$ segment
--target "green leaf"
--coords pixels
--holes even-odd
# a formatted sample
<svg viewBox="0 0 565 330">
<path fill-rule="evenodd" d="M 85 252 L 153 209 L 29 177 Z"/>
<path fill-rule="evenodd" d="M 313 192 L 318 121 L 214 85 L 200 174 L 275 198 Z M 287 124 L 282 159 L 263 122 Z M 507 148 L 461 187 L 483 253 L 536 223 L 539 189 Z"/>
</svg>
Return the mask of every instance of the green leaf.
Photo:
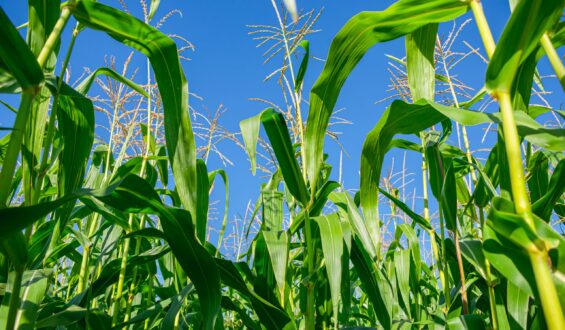
<svg viewBox="0 0 565 330">
<path fill-rule="evenodd" d="M 565 159 L 562 159 L 555 168 L 550 180 L 546 193 L 537 200 L 532 206 L 532 212 L 539 216 L 541 218 L 548 222 L 549 222 L 553 209 L 558 201 L 562 198 L 563 193 L 565 189 Z M 539 171 L 543 171 L 543 168 L 538 170 Z"/>
<path fill-rule="evenodd" d="M 303 82 L 306 71 L 308 66 L 309 56 L 310 51 L 309 50 L 309 41 L 305 40 L 302 40 L 299 45 L 301 47 L 305 50 L 305 53 L 302 60 L 300 65 L 299 70 L 295 79 L 295 91 L 298 92 L 302 87 Z"/>
<path fill-rule="evenodd" d="M 469 314 L 471 315 L 462 315 L 458 317 L 447 320 L 447 330 L 466 330 L 468 329 L 477 330 L 485 329 L 485 325 L 481 317 L 478 315 Z"/>
<path fill-rule="evenodd" d="M 86 168 L 94 140 L 94 130 L 95 122 L 93 105 L 91 101 L 71 87 L 55 78 L 47 80 L 47 86 L 53 94 L 58 95 L 58 109 L 57 113 L 58 127 L 63 139 L 63 149 L 60 155 L 60 161 L 58 177 L 58 193 L 59 197 L 65 196 L 79 189 L 82 185 L 84 178 Z M 70 203 L 68 206 L 58 210 L 58 216 L 60 224 L 60 229 L 65 226 L 73 206 Z"/>
<path fill-rule="evenodd" d="M 192 214 L 196 214 L 196 148 L 188 111 L 188 89 L 186 80 L 181 67 L 176 45 L 173 40 L 154 28 L 123 12 L 96 2 L 81 0 L 70 5 L 72 13 L 79 22 L 88 27 L 108 33 L 112 38 L 141 52 L 147 56 L 152 66 L 163 103 L 165 134 L 167 150 L 179 196 L 183 204 Z"/>
<path fill-rule="evenodd" d="M 282 302 L 284 299 L 284 295 L 286 283 L 286 275 L 288 263 L 288 244 L 289 240 L 286 231 L 276 231 L 262 230 L 261 233 L 262 234 L 269 254 L 273 272 L 276 280 Z"/>
<path fill-rule="evenodd" d="M 455 174 L 454 164 L 451 161 L 446 170 L 445 175 L 443 182 L 441 194 L 441 207 L 444 219 L 445 219 L 447 229 L 453 232 L 457 232 L 457 196 Z"/>
<path fill-rule="evenodd" d="M 43 269 L 24 271 L 20 296 L 20 303 L 16 317 L 15 329 L 35 329 L 34 325 L 37 319 L 39 307 L 43 300 L 46 293 L 51 275 L 51 270 Z M 8 284 L 0 310 L 0 326 L 6 329 L 6 319 L 8 307 L 8 303 L 13 287 L 13 282 L 12 277 L 15 276 L 15 271 L 9 274 Z"/>
<path fill-rule="evenodd" d="M 327 216 L 319 216 L 312 219 L 318 224 L 321 240 L 323 254 L 325 262 L 326 271 L 330 288 L 334 320 L 334 324 L 337 329 L 338 325 L 338 316 L 342 279 L 343 234 L 341 222 L 337 213 L 333 213 Z"/>
<path fill-rule="evenodd" d="M 405 312 L 410 319 L 411 314 L 410 309 L 410 283 L 409 283 L 411 271 L 410 264 L 410 251 L 402 249 L 394 251 L 394 264 L 396 279 L 397 287 L 400 294 L 401 301 L 403 304 Z"/>
<path fill-rule="evenodd" d="M 37 180 L 40 164 L 41 150 L 44 144 L 45 128 L 48 121 L 48 112 L 50 107 L 51 95 L 47 87 L 43 86 L 39 90 L 37 95 L 33 100 L 22 145 L 22 176 L 24 197 L 27 202 L 32 201 L 33 188 Z M 29 17 L 27 31 L 27 41 L 31 50 L 35 56 L 38 56 L 45 45 L 47 39 L 51 33 L 60 15 L 60 9 L 61 5 L 60 1 L 54 0 L 32 0 L 28 2 L 28 9 Z M 60 45 L 60 41 L 57 41 L 55 46 L 49 57 L 45 63 L 45 75 L 53 73 L 57 59 L 57 55 Z"/>
<path fill-rule="evenodd" d="M 530 156 L 528 160 L 527 171 L 527 182 L 530 194 L 531 203 L 535 203 L 538 199 L 539 200 L 541 196 L 547 192 L 549 180 L 549 176 L 548 172 L 549 166 L 549 162 L 547 157 L 542 150 L 537 150 L 534 154 Z"/>
<path fill-rule="evenodd" d="M 393 300 L 392 289 L 390 284 L 368 255 L 358 239 L 352 241 L 351 259 L 361 282 L 363 290 L 366 294 L 371 302 L 375 310 L 376 316 L 381 325 L 385 329 L 391 329 L 392 325 L 392 308 Z"/>
<path fill-rule="evenodd" d="M 78 306 L 74 305 L 70 305 L 70 306 L 59 312 L 55 314 L 46 317 L 42 319 L 37 321 L 38 322 L 34 325 L 38 328 L 44 328 L 51 327 L 64 326 L 72 324 L 84 318 L 87 312 L 85 308 Z"/>
<path fill-rule="evenodd" d="M 160 4 L 160 0 L 151 0 L 150 8 L 147 20 L 150 21 L 154 16 Z"/>
<path fill-rule="evenodd" d="M 80 93 L 86 95 L 89 91 L 92 84 L 99 75 L 105 75 L 112 78 L 117 81 L 127 86 L 136 91 L 145 97 L 149 97 L 148 93 L 140 86 L 134 82 L 120 74 L 109 68 L 104 67 L 100 67 L 90 74 L 85 78 L 76 86 L 76 90 Z"/>
<path fill-rule="evenodd" d="M 514 206 L 512 202 L 499 198 L 495 198 L 485 228 L 483 247 L 485 254 L 493 266 L 505 277 L 521 290 L 533 297 L 537 297 L 537 288 L 530 260 L 527 253 L 527 249 L 536 249 L 538 244 L 543 244 L 548 247 L 553 268 L 552 277 L 560 297 L 565 296 L 565 253 L 565 239 L 549 225 L 535 215 L 532 215 L 535 227 L 535 233 L 525 222 L 522 218 L 514 213 Z"/>
<path fill-rule="evenodd" d="M 528 317 L 528 313 L 525 312 L 529 309 L 529 295 L 511 282 L 512 281 L 507 281 L 507 306 L 509 321 L 510 325 L 512 329 L 521 329 L 525 330 L 528 329 L 527 325 Z"/>
<path fill-rule="evenodd" d="M 197 240 L 190 213 L 185 210 L 172 208 L 164 206 L 153 188 L 144 180 L 134 175 L 130 175 L 104 189 L 92 191 L 82 190 L 51 202 L 42 203 L 32 206 L 24 206 L 0 210 L 0 227 L 5 235 L 21 230 L 68 201 L 80 198 L 84 201 L 94 198 L 103 202 L 116 209 L 129 213 L 151 213 L 159 216 L 165 237 L 180 265 L 194 284 L 200 300 L 201 311 L 203 315 L 204 327 L 208 329 L 212 328 L 219 310 L 221 301 L 220 284 L 220 278 L 218 270 L 211 255 L 207 251 Z M 11 221 L 17 217 L 20 221 Z M 92 203 L 86 203 L 89 207 Z"/>
<path fill-rule="evenodd" d="M 482 123 L 493 122 L 500 123 L 500 114 L 489 114 L 450 107 L 424 101 L 420 101 L 415 104 L 409 104 L 398 100 L 393 102 L 383 114 L 377 124 L 366 137 L 363 147 L 361 161 L 361 180 L 360 189 L 361 205 L 364 212 L 366 223 L 372 226 L 377 226 L 377 197 L 382 165 L 386 153 L 390 148 L 393 138 L 397 134 L 415 134 L 447 119 L 451 119 L 465 126 L 472 126 Z M 518 111 L 515 116 L 519 134 L 532 143 L 553 150 L 565 150 L 565 140 L 561 138 L 565 131 L 561 129 L 545 129 L 526 114 Z"/>
<path fill-rule="evenodd" d="M 210 184 L 210 190 L 212 190 L 214 180 L 217 174 L 219 174 L 223 181 L 225 190 L 224 213 L 222 224 L 219 235 L 217 246 L 219 250 L 222 246 L 222 241 L 224 237 L 225 231 L 227 225 L 229 208 L 229 182 L 227 174 L 222 168 L 217 170 L 211 171 L 208 175 L 208 180 Z"/>
<path fill-rule="evenodd" d="M 334 181 L 327 181 L 322 187 L 318 189 L 317 193 L 311 206 L 308 213 L 310 217 L 314 217 L 320 215 L 322 211 L 325 206 L 328 199 L 331 195 L 333 191 L 341 186 L 340 184 Z M 304 223 L 306 213 L 306 209 L 302 209 L 291 224 L 289 231 L 292 234 L 296 233 L 297 230 L 301 228 Z"/>
<path fill-rule="evenodd" d="M 166 147 L 160 144 L 157 148 L 157 155 L 163 158 L 157 161 L 157 166 L 162 184 L 166 187 L 168 183 L 168 162 L 166 157 L 167 155 L 166 151 Z"/>
<path fill-rule="evenodd" d="M 353 231 L 371 260 L 375 259 L 377 254 L 377 246 L 369 232 L 356 204 L 351 196 L 346 192 L 339 193 L 332 193 L 330 196 L 330 200 L 338 206 L 347 212 L 350 224 Z"/>
<path fill-rule="evenodd" d="M 512 86 L 520 65 L 537 46 L 542 35 L 558 20 L 562 13 L 564 2 L 561 0 L 531 0 L 529 1 L 520 1 L 516 6 L 498 42 L 497 46 L 487 69 L 486 76 L 486 86 L 489 91 L 498 91 L 510 93 Z"/>
<path fill-rule="evenodd" d="M 7 16 L 2 8 L 0 8 L 0 26 L 3 26 L 0 30 L 0 39 L 2 42 L 0 45 L 0 71 L 6 70 L 16 79 L 22 90 L 33 89 L 37 87 L 44 79 L 43 73 L 34 55 L 15 27 Z"/>
<path fill-rule="evenodd" d="M 261 192 L 262 206 L 262 216 L 263 220 L 261 224 L 261 229 L 264 230 L 275 231 L 275 232 L 283 230 L 283 201 L 284 195 L 280 192 L 275 190 L 265 189 Z"/>
<path fill-rule="evenodd" d="M 234 289 L 250 300 L 253 306 L 254 310 L 257 314 L 262 324 L 268 329 L 295 329 L 294 324 L 288 315 L 281 309 L 273 305 L 258 295 L 253 291 L 249 289 L 240 272 L 249 274 L 250 270 L 245 263 L 234 263 L 230 261 L 216 258 L 216 262 L 219 270 L 220 270 L 222 282 L 229 287 Z"/>
<path fill-rule="evenodd" d="M 486 271 L 485 257 L 482 249 L 482 245 L 481 241 L 477 240 L 468 239 L 464 239 L 459 242 L 461 250 L 461 253 L 466 260 L 474 267 L 478 274 L 480 274 L 487 282 L 493 280 L 492 278 L 488 278 Z"/>
<path fill-rule="evenodd" d="M 182 307 L 187 296 L 193 289 L 192 283 L 191 283 L 183 289 L 182 289 L 178 296 L 174 297 L 171 305 L 168 310 L 166 315 L 163 320 L 161 324 L 161 329 L 165 330 L 166 329 L 175 329 L 175 320 L 178 314 Z"/>
<path fill-rule="evenodd" d="M 430 223 L 423 217 L 416 213 L 406 204 L 390 194 L 386 191 L 380 188 L 379 187 L 379 192 L 386 196 L 389 199 L 400 209 L 414 221 L 424 229 L 429 230 L 433 229 Z"/>
<path fill-rule="evenodd" d="M 260 113 L 260 114 L 240 122 L 240 126 L 246 149 L 252 164 L 252 172 L 255 173 L 256 163 L 256 149 L 259 133 L 259 121 L 263 124 L 271 145 L 273 149 L 285 182 L 291 194 L 305 207 L 309 200 L 309 195 L 298 163 L 294 155 L 294 151 L 286 123 L 283 115 L 271 108 L 268 108 Z"/>
<path fill-rule="evenodd" d="M 208 218 L 209 196 L 210 184 L 208 176 L 207 168 L 205 162 L 201 159 L 197 159 L 197 205 L 195 219 L 196 235 L 201 242 L 206 242 L 206 238 Z"/>
<path fill-rule="evenodd" d="M 304 144 L 308 177 L 314 186 L 319 171 L 323 161 L 323 145 L 327 127 L 341 89 L 349 75 L 368 50 L 377 43 L 395 39 L 412 32 L 426 25 L 451 20 L 466 12 L 468 3 L 455 0 L 435 0 L 431 1 L 407 0 L 400 0 L 381 12 L 363 12 L 352 17 L 333 39 L 324 69 L 311 90 L 309 111 Z"/>
<path fill-rule="evenodd" d="M 271 259 L 267 245 L 263 234 L 258 234 L 252 244 L 253 260 L 253 269 L 256 275 L 256 279 L 253 283 L 253 290 L 260 296 L 274 305 L 278 305 L 278 301 L 276 296 L 277 284 Z"/>
<path fill-rule="evenodd" d="M 429 24 L 417 29 L 411 33 L 406 35 L 406 63 L 408 83 L 412 96 L 412 100 L 415 101 L 423 98 L 432 101 L 434 100 L 435 70 L 434 54 L 438 27 L 437 22 L 436 24 Z"/>
</svg>

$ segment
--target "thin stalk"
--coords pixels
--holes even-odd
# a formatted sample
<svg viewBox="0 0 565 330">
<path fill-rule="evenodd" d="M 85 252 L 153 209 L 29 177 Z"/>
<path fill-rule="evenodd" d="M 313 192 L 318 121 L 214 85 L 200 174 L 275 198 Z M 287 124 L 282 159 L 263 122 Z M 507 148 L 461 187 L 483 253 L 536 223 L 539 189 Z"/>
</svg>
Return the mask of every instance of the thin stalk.
<svg viewBox="0 0 565 330">
<path fill-rule="evenodd" d="M 62 7 L 61 14 L 48 38 L 45 43 L 37 59 L 38 64 L 42 68 L 44 67 L 48 59 L 55 47 L 60 38 L 60 36 L 66 25 L 70 16 L 70 9 L 67 7 Z"/>
<path fill-rule="evenodd" d="M 289 45 L 285 26 L 282 20 L 275 1 L 271 0 L 274 9 L 282 31 L 282 35 L 284 43 L 286 55 L 293 83 L 295 83 L 295 78 Z M 300 106 L 301 100 L 301 94 L 296 91 L 296 85 L 294 89 L 288 88 L 293 100 L 296 112 L 296 120 L 298 124 L 300 140 L 301 143 L 304 143 L 304 129 Z M 301 146 L 302 170 L 304 179 L 306 179 L 305 149 Z M 316 181 L 312 177 L 311 180 Z"/>
<path fill-rule="evenodd" d="M 89 259 L 88 256 L 90 253 L 90 245 L 86 245 L 83 249 L 83 256 L 79 273 L 78 284 L 77 289 L 77 293 L 81 293 L 85 289 L 86 285 L 86 283 L 88 264 Z"/>
<path fill-rule="evenodd" d="M 459 241 L 459 235 L 457 231 L 454 232 L 455 240 L 455 244 L 457 261 L 458 265 L 459 273 L 461 280 L 461 297 L 463 310 L 463 314 L 468 314 L 469 312 L 468 305 L 468 301 L 465 282 L 465 274 L 464 272 L 462 259 L 460 246 Z"/>
<path fill-rule="evenodd" d="M 540 41 L 543 48 L 560 82 L 563 89 L 565 90 L 565 68 L 550 39 L 546 32 L 544 33 Z"/>
<path fill-rule="evenodd" d="M 20 296 L 21 286 L 23 278 L 24 269 L 22 268 L 16 270 L 9 302 L 9 308 L 6 325 L 6 329 L 15 329 L 16 318 L 20 303 Z"/>
<path fill-rule="evenodd" d="M 496 45 L 495 43 L 484 13 L 480 0 L 473 0 L 469 3 L 474 16 L 480 35 L 482 39 L 485 50 L 489 59 L 491 58 L 494 52 Z"/>
<path fill-rule="evenodd" d="M 124 242 L 124 248 L 122 258 L 120 271 L 114 304 L 113 321 L 113 326 L 117 323 L 120 306 L 120 301 L 123 295 L 123 285 L 125 280 L 128 256 L 129 254 L 130 238 L 126 238 Z M 150 152 L 151 123 L 152 113 L 150 89 L 149 92 L 147 110 L 147 124 L 146 145 L 141 167 L 139 175 L 142 176 L 145 174 L 147 163 Z M 130 287 L 129 294 L 126 304 L 126 311 L 125 320 L 129 319 L 131 314 L 131 310 L 132 296 L 135 289 L 135 285 L 137 274 L 137 268 L 134 268 L 133 275 L 133 281 Z M 147 76 L 149 89 L 151 84 L 150 71 L 150 63 L 147 59 Z M 140 249 L 140 240 L 138 237 L 135 241 L 135 253 L 138 254 Z M 132 229 L 133 225 L 133 215 L 130 215 L 129 220 L 129 228 Z M 145 220 L 143 215 L 140 223 L 140 227 L 143 228 Z"/>
<path fill-rule="evenodd" d="M 450 75 L 445 59 L 444 53 L 445 52 L 441 51 L 442 60 L 444 68 L 448 82 L 451 94 L 456 108 L 460 110 L 460 107 L 456 93 Z M 467 161 L 471 164 L 473 163 L 471 154 L 470 145 L 465 125 L 461 125 L 462 132 L 465 150 Z M 475 186 L 477 179 L 474 169 L 472 165 L 470 165 L 470 170 L 472 181 Z M 460 125 L 457 122 L 456 125 Z"/>
<path fill-rule="evenodd" d="M 147 82 L 148 93 L 147 102 L 147 122 L 146 147 L 142 165 L 142 173 L 144 173 L 148 157 L 150 153 L 150 139 L 151 135 L 152 113 L 151 83 L 151 65 L 149 59 L 146 60 Z M 133 297 L 136 287 L 136 282 L 138 269 L 134 268 L 133 274 L 133 278 L 132 282 L 130 286 L 129 295 L 126 306 L 126 313 L 124 321 L 130 320 Z M 141 238 L 136 238 L 135 243 L 135 255 L 138 255 L 140 252 L 141 242 Z M 145 225 L 145 216 L 142 216 L 140 223 L 140 228 L 143 228 Z"/>
<path fill-rule="evenodd" d="M 503 132 L 509 168 L 513 198 L 516 213 L 521 216 L 535 234 L 536 230 L 531 209 L 530 201 L 527 193 L 520 147 L 520 140 L 515 121 L 510 94 L 505 91 L 495 91 L 493 96 L 498 99 L 502 118 Z M 534 245 L 528 251 L 540 297 L 542 309 L 549 329 L 565 329 L 565 319 L 548 263 L 548 252 L 545 246 Z M 492 40 L 492 36 L 480 4 L 473 0 L 471 6 L 480 32 L 486 47 L 490 48 L 487 44 L 488 40 Z M 489 57 L 493 56 L 491 51 Z"/>
</svg>

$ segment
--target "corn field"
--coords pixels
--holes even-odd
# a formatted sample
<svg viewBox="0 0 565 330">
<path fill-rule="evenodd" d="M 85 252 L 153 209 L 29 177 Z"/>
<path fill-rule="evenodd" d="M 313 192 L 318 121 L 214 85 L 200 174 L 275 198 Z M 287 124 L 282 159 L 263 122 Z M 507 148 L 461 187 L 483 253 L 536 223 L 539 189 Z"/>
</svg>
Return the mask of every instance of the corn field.
<svg viewBox="0 0 565 330">
<path fill-rule="evenodd" d="M 265 110 L 239 122 L 240 132 L 230 132 L 221 125 L 222 105 L 210 116 L 196 113 L 181 62 L 192 45 L 187 39 L 162 33 L 156 19 L 160 0 L 141 1 L 143 16 L 140 20 L 126 10 L 90 0 L 28 0 L 28 21 L 20 27 L 0 8 L 0 112 L 13 112 L 14 123 L 0 132 L 0 329 L 8 329 L 394 329 L 565 329 L 565 240 L 563 233 L 565 214 L 565 111 L 533 103 L 543 85 L 537 62 L 546 61 L 554 72 L 542 79 L 559 81 L 558 97 L 564 101 L 565 69 L 558 49 L 565 44 L 564 0 L 509 0 L 511 14 L 496 42 L 479 0 L 399 0 L 381 11 L 354 14 L 334 37 L 320 73 L 313 70 L 310 37 L 322 12 L 300 10 L 300 1 L 272 2 L 278 26 L 249 25 L 250 35 L 263 49 L 266 62 L 279 61 L 283 64 L 266 78 L 278 81 L 286 104 L 276 104 L 258 96 L 255 101 L 268 104 Z M 389 56 L 393 97 L 380 102 L 378 115 L 365 117 L 376 124 L 369 134 L 357 140 L 362 148 L 358 182 L 352 191 L 342 185 L 341 170 L 333 168 L 324 145 L 327 140 L 340 141 L 335 127 L 349 122 L 336 106 L 343 86 L 365 54 L 377 44 L 404 38 L 406 52 L 401 58 Z M 145 56 L 148 77 L 129 75 L 112 60 L 71 83 L 68 76 L 74 45 L 86 29 L 111 37 L 124 48 Z M 450 41 L 443 42 L 438 33 L 440 24 L 451 24 L 468 12 L 481 45 L 474 52 L 484 60 L 481 89 L 472 93 L 451 73 Z M 232 205 L 229 194 L 239 190 L 229 185 L 230 163 L 216 143 L 225 140 L 235 144 L 250 162 L 244 165 L 265 178 L 248 205 Z M 420 161 L 411 168 L 420 178 L 421 209 L 407 198 L 400 183 L 383 170 L 393 149 L 416 155 Z M 490 129 L 496 137 L 482 159 L 471 147 L 468 131 L 474 126 Z M 232 230 L 230 209 L 247 211 Z M 226 167 L 209 168 L 208 155 L 217 155 Z M 107 117 L 107 134 L 97 134 L 101 112 Z M 305 76 L 318 77 L 309 91 L 305 89 Z M 215 201 L 216 186 L 226 190 L 225 198 Z M 18 97 L 20 105 L 12 107 L 3 96 Z M 90 88 L 102 89 L 107 95 L 95 97 Z M 60 46 L 63 37 L 71 39 L 67 49 Z M 487 102 L 493 106 L 487 111 L 478 105 Z M 456 131 L 460 144 L 451 143 Z M 552 117 L 552 126 L 540 119 Z"/>
</svg>

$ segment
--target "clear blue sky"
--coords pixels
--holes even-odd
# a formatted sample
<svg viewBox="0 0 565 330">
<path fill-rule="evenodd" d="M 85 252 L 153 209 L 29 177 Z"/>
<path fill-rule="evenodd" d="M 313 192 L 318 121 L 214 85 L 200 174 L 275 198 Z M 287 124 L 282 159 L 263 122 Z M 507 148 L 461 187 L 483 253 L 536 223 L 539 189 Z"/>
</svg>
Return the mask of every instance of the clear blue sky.
<svg viewBox="0 0 565 330">
<path fill-rule="evenodd" d="M 275 81 L 263 82 L 263 78 L 273 70 L 275 63 L 263 66 L 262 49 L 257 49 L 246 25 L 251 24 L 277 25 L 276 17 L 269 0 L 218 0 L 214 1 L 192 0 L 163 0 L 156 16 L 157 20 L 172 9 L 179 9 L 184 16 L 172 16 L 162 28 L 163 32 L 179 34 L 195 45 L 195 51 L 187 54 L 192 60 L 182 63 L 189 83 L 190 91 L 204 97 L 203 101 L 190 100 L 199 109 L 205 106 L 212 111 L 221 103 L 229 110 L 222 118 L 222 124 L 232 131 L 237 131 L 241 120 L 257 114 L 265 105 L 248 100 L 255 97 L 281 102 L 280 89 Z M 339 128 L 343 133 L 339 138 L 350 157 L 344 157 L 343 178 L 347 189 L 357 189 L 359 185 L 359 161 L 363 140 L 389 102 L 378 104 L 374 102 L 389 95 L 386 91 L 389 80 L 387 59 L 385 53 L 400 57 L 404 55 L 404 40 L 400 39 L 373 47 L 347 80 L 335 108 L 347 108 L 343 115 L 355 124 Z M 333 37 L 350 17 L 361 11 L 384 10 L 392 1 L 366 0 L 298 1 L 298 7 L 302 10 L 325 8 L 315 28 L 322 31 L 308 37 L 312 56 L 326 58 L 328 49 Z M 83 67 L 95 68 L 104 65 L 104 56 L 116 55 L 118 64 L 127 56 L 130 50 L 100 32 L 86 31 L 79 36 L 70 63 L 74 80 L 80 75 Z M 243 213 L 248 200 L 257 198 L 262 177 L 252 177 L 245 153 L 230 143 L 225 143 L 221 148 L 236 165 L 226 167 L 230 180 L 230 216 Z M 459 65 L 455 74 L 476 90 L 480 89 L 486 67 L 477 56 L 472 56 Z M 487 17 L 496 40 L 501 33 L 509 14 L 508 2 L 501 0 L 483 2 Z M 26 0 L 0 0 L 0 4 L 17 26 L 24 23 L 27 17 Z M 463 31 L 455 48 L 467 51 L 464 40 L 484 53 L 475 25 L 472 21 Z M 407 164 L 414 180 L 410 188 L 420 187 L 419 156 L 408 155 Z M 547 89 L 557 91 L 550 99 L 554 107 L 562 108 L 563 95 L 555 78 L 545 79 Z M 322 68 L 322 62 L 312 60 L 305 79 L 305 91 L 309 90 Z M 326 149 L 331 155 L 330 162 L 337 165 L 339 157 L 337 145 L 326 138 Z M 0 107 L 0 126 L 12 126 L 13 117 L 8 110 Z M 479 128 L 470 131 L 473 149 L 481 148 L 480 140 L 482 132 Z M 139 66 L 139 83 L 144 82 L 145 68 L 142 56 L 136 55 L 133 63 Z M 140 6 L 136 0 L 125 0 L 134 15 L 141 16 Z M 545 59 L 539 67 L 542 75 L 553 74 Z M 209 166 L 211 170 L 222 166 L 215 157 L 211 156 Z M 396 167 L 398 171 L 402 158 L 402 152 L 394 152 Z M 440 26 L 440 34 L 446 34 L 453 25 L 449 23 Z M 17 98 L 0 95 L 1 99 L 17 105 Z M 103 0 L 102 3 L 120 7 L 117 0 Z M 223 194 L 223 188 L 219 188 L 213 196 L 219 200 Z M 456 20 L 460 23 L 472 17 L 469 13 Z M 67 28 L 65 35 L 68 40 L 72 23 Z M 457 144 L 455 133 L 450 141 Z M 336 165 L 333 178 L 338 179 Z M 389 161 L 385 166 L 384 172 L 391 166 Z"/>
</svg>

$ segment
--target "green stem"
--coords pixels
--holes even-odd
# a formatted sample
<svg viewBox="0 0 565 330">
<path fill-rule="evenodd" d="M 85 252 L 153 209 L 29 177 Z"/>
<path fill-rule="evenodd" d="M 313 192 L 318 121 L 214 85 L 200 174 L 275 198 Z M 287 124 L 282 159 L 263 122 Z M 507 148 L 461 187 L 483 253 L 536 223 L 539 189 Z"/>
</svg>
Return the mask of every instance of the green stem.
<svg viewBox="0 0 565 330">
<path fill-rule="evenodd" d="M 470 4 L 477 26 L 485 48 L 488 58 L 491 58 L 494 52 L 496 46 L 482 7 L 480 0 L 471 0 Z"/>
<path fill-rule="evenodd" d="M 503 132 L 510 174 L 512 194 L 516 213 L 521 216 L 535 234 L 536 230 L 530 202 L 527 192 L 520 146 L 520 140 L 515 122 L 510 93 L 503 91 L 494 91 L 493 96 L 498 99 L 502 118 Z M 532 265 L 543 311 L 549 329 L 565 329 L 565 319 L 548 262 L 548 252 L 545 246 L 534 245 L 527 251 Z M 494 42 L 479 2 L 473 1 L 471 6 L 488 53 L 491 58 L 494 48 Z"/>
<path fill-rule="evenodd" d="M 118 323 L 118 319 L 120 310 L 120 303 L 123 296 L 123 290 L 126 274 L 128 255 L 129 257 L 130 238 L 126 238 L 124 241 L 119 276 L 115 294 L 113 299 L 113 303 L 112 324 L 114 326 Z M 133 224 L 133 215 L 130 215 L 128 224 L 130 229 L 132 228 Z"/>
<path fill-rule="evenodd" d="M 83 247 L 83 256 L 79 273 L 78 284 L 77 289 L 77 293 L 81 293 L 86 288 L 87 273 L 89 257 L 88 256 L 90 252 L 90 246 L 88 245 Z"/>
<path fill-rule="evenodd" d="M 66 25 L 70 16 L 70 9 L 67 7 L 62 7 L 61 14 L 48 38 L 45 43 L 39 55 L 38 56 L 37 61 L 42 69 L 47 62 L 56 45 L 60 38 L 60 36 Z"/>
<path fill-rule="evenodd" d="M 117 287 L 113 309 L 113 320 L 112 324 L 116 326 L 120 308 L 120 301 L 123 295 L 123 287 L 126 274 L 127 262 L 131 238 L 126 238 L 124 242 L 122 259 Z M 152 91 L 149 90 L 147 113 L 147 131 L 145 151 L 139 175 L 144 176 L 150 151 L 151 121 L 152 116 L 151 99 L 150 92 Z M 128 320 L 130 316 L 132 299 L 131 301 L 128 297 L 126 304 L 126 312 L 125 319 Z M 150 90 L 150 62 L 147 59 L 148 85 Z M 138 238 L 135 242 L 135 252 L 138 253 L 140 245 L 140 239 Z M 133 215 L 130 215 L 129 220 L 129 230 L 131 231 L 133 227 Z M 133 276 L 133 283 L 135 283 L 137 272 L 135 268 Z M 144 227 L 144 219 L 142 218 L 140 222 L 140 227 Z M 129 295 L 133 294 L 134 287 L 131 285 Z"/>
<path fill-rule="evenodd" d="M 560 82 L 563 89 L 565 90 L 565 68 L 550 39 L 546 32 L 545 32 L 540 41 L 543 48 Z"/>
<path fill-rule="evenodd" d="M 466 291 L 465 276 L 462 259 L 459 239 L 459 235 L 457 231 L 454 232 L 455 240 L 456 256 L 458 265 L 459 273 L 461 280 L 461 298 L 463 310 L 463 314 L 469 314 L 468 303 L 467 293 Z"/>
<path fill-rule="evenodd" d="M 546 251 L 530 251 L 530 260 L 532 264 L 541 303 L 548 329 L 565 329 L 565 319 L 559 301 L 559 297 L 553 284 L 553 279 L 548 264 L 548 255 Z"/>
<path fill-rule="evenodd" d="M 21 286 L 23 278 L 24 268 L 16 269 L 16 277 L 15 275 L 10 297 L 9 304 L 9 308 L 6 325 L 6 329 L 15 329 L 16 318 L 20 303 L 20 296 Z"/>
</svg>

